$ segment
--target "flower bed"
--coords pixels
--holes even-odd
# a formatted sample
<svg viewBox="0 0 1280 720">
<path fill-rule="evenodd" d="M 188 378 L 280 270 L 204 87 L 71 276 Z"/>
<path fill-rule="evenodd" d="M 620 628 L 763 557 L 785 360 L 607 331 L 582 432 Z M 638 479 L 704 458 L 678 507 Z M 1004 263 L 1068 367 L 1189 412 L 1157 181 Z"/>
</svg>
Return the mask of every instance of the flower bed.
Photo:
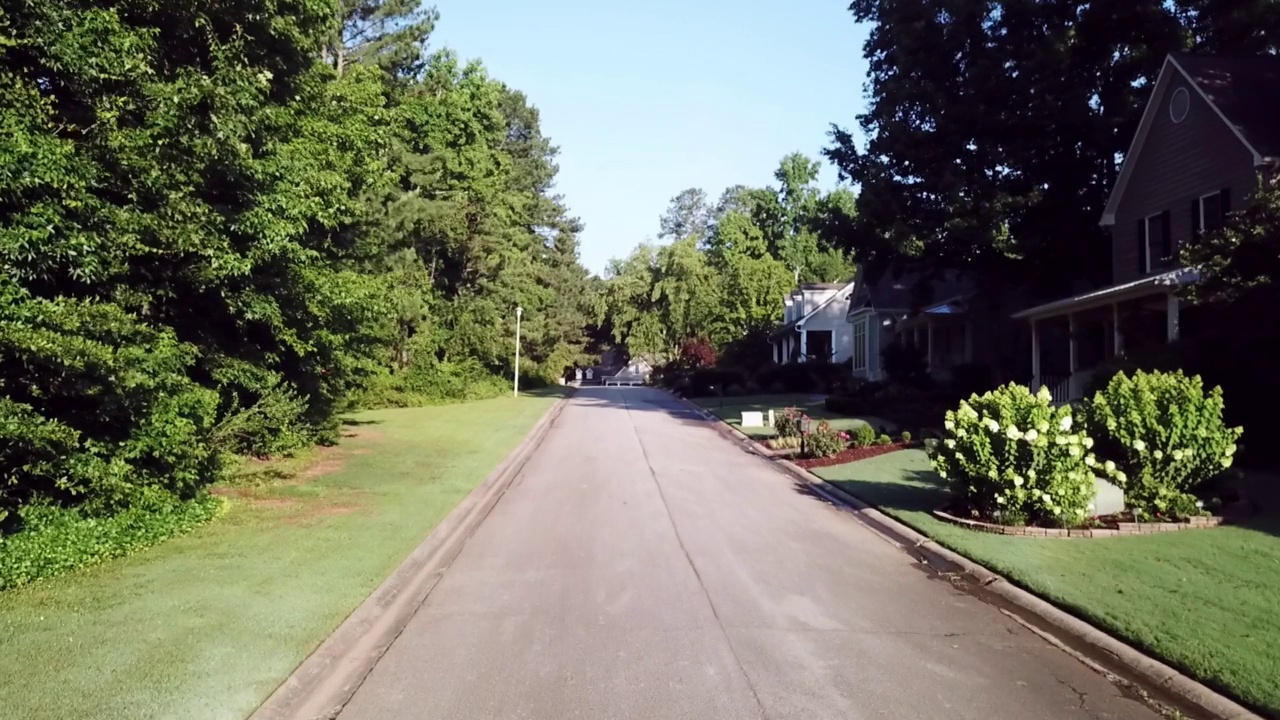
<svg viewBox="0 0 1280 720">
<path fill-rule="evenodd" d="M 874 445 L 862 447 L 851 447 L 831 456 L 820 458 L 796 460 L 795 464 L 802 468 L 809 469 L 845 464 L 905 449 L 911 446 L 905 443 L 894 443 L 883 445 Z"/>
</svg>

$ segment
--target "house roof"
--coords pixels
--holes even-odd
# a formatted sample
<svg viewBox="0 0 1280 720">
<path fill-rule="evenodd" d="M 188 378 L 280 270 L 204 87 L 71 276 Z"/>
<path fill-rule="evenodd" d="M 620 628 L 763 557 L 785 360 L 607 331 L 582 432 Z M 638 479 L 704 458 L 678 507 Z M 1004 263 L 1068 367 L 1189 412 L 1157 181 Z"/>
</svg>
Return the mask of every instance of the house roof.
<svg viewBox="0 0 1280 720">
<path fill-rule="evenodd" d="M 918 272 L 902 272 L 896 275 L 889 270 L 876 283 L 863 283 L 850 303 L 850 313 L 863 309 L 871 309 L 884 312 L 908 312 L 918 309 L 927 309 L 941 305 L 943 301 L 959 299 L 973 291 L 972 283 L 960 273 L 952 271 L 945 272 L 940 276 L 928 279 L 925 274 Z M 921 283 L 929 284 L 929 294 L 926 298 L 918 295 Z M 921 301 L 928 303 L 921 307 Z"/>
<path fill-rule="evenodd" d="M 801 285 L 801 289 L 837 290 L 801 318 L 790 322 L 780 327 L 768 336 L 768 340 L 772 342 L 784 336 L 789 332 L 794 330 L 841 296 L 841 291 L 855 284 L 857 280 L 857 276 L 843 282 L 837 283 L 813 283 Z"/>
<path fill-rule="evenodd" d="M 1146 277 L 1140 279 L 1095 290 L 1072 297 L 1058 300 L 1023 310 L 1013 314 L 1013 318 L 1034 320 L 1058 316 L 1148 295 L 1160 290 L 1182 286 L 1196 281 L 1200 275 L 1196 270 L 1189 268 L 1182 268 Z"/>
<path fill-rule="evenodd" d="M 1118 207 L 1146 138 L 1163 104 L 1155 102 L 1175 77 L 1185 78 L 1253 156 L 1255 166 L 1280 160 L 1280 56 L 1220 56 L 1178 53 L 1167 56 L 1113 188 L 1101 221 L 1102 225 L 1113 225 Z"/>
</svg>

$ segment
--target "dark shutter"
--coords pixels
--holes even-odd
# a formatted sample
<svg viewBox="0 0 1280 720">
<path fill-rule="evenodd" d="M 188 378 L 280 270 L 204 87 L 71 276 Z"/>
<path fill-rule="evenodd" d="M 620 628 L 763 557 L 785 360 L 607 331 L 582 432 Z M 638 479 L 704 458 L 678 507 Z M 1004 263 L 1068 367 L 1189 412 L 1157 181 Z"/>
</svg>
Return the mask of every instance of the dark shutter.
<svg viewBox="0 0 1280 720">
<path fill-rule="evenodd" d="M 1136 235 L 1137 241 L 1137 269 L 1139 274 L 1143 274 L 1148 271 L 1146 259 L 1148 246 L 1146 228 L 1146 219 L 1141 219 L 1137 221 L 1137 231 Z"/>
<path fill-rule="evenodd" d="M 1202 237 L 1201 222 L 1201 200 L 1198 198 L 1192 200 L 1191 204 L 1192 232 L 1192 237 L 1198 240 Z"/>
<path fill-rule="evenodd" d="M 1173 239 L 1171 229 L 1171 212 L 1166 210 L 1161 213 L 1161 259 L 1164 260 L 1171 258 L 1173 254 Z"/>
</svg>

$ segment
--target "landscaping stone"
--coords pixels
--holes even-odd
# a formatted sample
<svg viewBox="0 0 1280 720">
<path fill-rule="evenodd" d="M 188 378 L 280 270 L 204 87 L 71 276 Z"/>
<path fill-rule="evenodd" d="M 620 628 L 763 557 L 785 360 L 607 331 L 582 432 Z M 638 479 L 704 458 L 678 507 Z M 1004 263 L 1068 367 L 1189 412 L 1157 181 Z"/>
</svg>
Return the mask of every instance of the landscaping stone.
<svg viewBox="0 0 1280 720">
<path fill-rule="evenodd" d="M 1094 505 L 1095 507 L 1094 514 L 1104 516 L 1122 512 L 1125 508 L 1124 493 L 1122 489 L 1107 480 L 1095 477 L 1094 481 L 1095 493 Z"/>
</svg>

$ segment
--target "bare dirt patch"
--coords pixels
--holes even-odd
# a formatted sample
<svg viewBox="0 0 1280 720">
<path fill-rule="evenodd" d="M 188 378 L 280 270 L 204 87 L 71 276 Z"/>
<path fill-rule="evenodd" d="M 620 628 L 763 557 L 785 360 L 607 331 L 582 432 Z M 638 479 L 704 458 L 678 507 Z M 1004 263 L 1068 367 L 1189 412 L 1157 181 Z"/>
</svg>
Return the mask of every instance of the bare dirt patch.
<svg viewBox="0 0 1280 720">
<path fill-rule="evenodd" d="M 360 427 L 348 427 L 343 429 L 342 434 L 342 438 L 353 439 L 377 440 L 382 438 L 382 433 L 376 430 Z"/>
</svg>

